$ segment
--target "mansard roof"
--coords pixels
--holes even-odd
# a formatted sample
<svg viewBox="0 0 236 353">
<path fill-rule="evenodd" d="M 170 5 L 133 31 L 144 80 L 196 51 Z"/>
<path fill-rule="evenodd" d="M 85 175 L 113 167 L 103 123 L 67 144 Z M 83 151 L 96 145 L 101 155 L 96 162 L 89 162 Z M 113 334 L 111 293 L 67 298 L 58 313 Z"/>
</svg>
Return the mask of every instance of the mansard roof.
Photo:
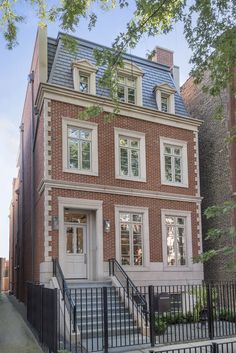
<svg viewBox="0 0 236 353">
<path fill-rule="evenodd" d="M 82 39 L 74 37 L 78 42 L 77 50 L 76 53 L 71 53 L 65 47 L 61 38 L 64 35 L 60 32 L 57 39 L 48 38 L 48 82 L 54 84 L 73 89 L 73 81 L 72 64 L 74 61 L 85 60 L 93 65 L 97 65 L 93 53 L 93 49 L 102 49 L 107 47 Z M 152 61 L 129 54 L 125 54 L 124 57 L 125 62 L 131 62 L 133 67 L 137 70 L 140 70 L 140 74 L 142 74 L 142 83 L 143 107 L 154 109 L 157 109 L 154 89 L 156 86 L 165 85 L 171 89 L 175 90 L 175 115 L 188 116 L 183 100 L 180 94 L 177 90 L 171 74 L 170 68 Z M 96 79 L 96 95 L 108 97 L 109 93 L 108 89 L 101 88 L 98 83 L 99 78 L 101 78 L 106 68 L 97 66 Z"/>
</svg>

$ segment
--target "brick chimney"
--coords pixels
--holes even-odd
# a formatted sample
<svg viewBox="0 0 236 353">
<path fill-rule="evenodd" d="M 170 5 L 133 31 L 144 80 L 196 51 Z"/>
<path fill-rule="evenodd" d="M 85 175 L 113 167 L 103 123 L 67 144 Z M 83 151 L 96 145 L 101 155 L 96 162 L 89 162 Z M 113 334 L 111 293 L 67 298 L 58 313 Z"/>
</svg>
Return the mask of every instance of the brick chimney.
<svg viewBox="0 0 236 353">
<path fill-rule="evenodd" d="M 174 52 L 168 49 L 162 48 L 157 46 L 154 50 L 154 54 L 151 60 L 156 62 L 160 64 L 163 64 L 169 66 L 172 70 L 173 66 L 173 56 Z"/>
</svg>

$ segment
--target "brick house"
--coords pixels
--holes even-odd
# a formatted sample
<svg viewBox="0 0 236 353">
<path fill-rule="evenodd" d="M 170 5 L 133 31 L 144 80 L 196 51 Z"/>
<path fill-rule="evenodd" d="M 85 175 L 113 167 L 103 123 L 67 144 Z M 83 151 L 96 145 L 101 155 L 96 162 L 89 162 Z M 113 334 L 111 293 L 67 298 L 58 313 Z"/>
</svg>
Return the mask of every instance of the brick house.
<svg viewBox="0 0 236 353">
<path fill-rule="evenodd" d="M 99 87 L 98 80 L 103 72 L 103 67 L 96 67 L 92 49 L 103 47 L 79 38 L 77 56 L 68 52 L 63 45 L 62 34 L 56 39 L 48 38 L 45 30 L 39 30 L 36 39 L 21 125 L 21 141 L 19 163 L 19 176 L 14 185 L 11 222 L 11 247 L 17 253 L 11 259 L 11 270 L 15 279 L 13 291 L 23 300 L 26 280 L 33 280 L 48 285 L 52 277 L 52 258 L 58 258 L 65 277 L 70 279 L 105 280 L 108 276 L 108 260 L 115 257 L 136 285 L 155 284 L 176 284 L 201 283 L 203 276 L 202 264 L 193 264 L 192 258 L 201 252 L 201 202 L 199 180 L 198 149 L 198 130 L 200 122 L 189 117 L 179 92 L 178 68 L 173 66 L 173 52 L 158 47 L 152 61 L 125 54 L 125 64 L 118 74 L 120 106 L 120 114 L 108 124 L 103 120 L 104 113 L 113 111 L 113 105 L 108 91 Z M 79 114 L 85 107 L 97 105 L 103 108 L 103 113 L 86 121 L 79 120 Z"/>
<path fill-rule="evenodd" d="M 203 197 L 202 209 L 203 211 L 208 207 L 213 205 L 220 204 L 227 200 L 236 200 L 236 142 L 227 143 L 225 138 L 229 136 L 231 128 L 236 125 L 236 101 L 235 94 L 231 88 L 236 86 L 236 69 L 234 72 L 232 85 L 221 93 L 221 102 L 218 97 L 214 98 L 202 92 L 201 85 L 194 84 L 193 78 L 189 78 L 181 88 L 181 93 L 190 116 L 199 118 L 204 121 L 199 130 L 199 147 L 200 175 L 201 193 Z M 215 249 L 233 244 L 235 240 L 228 236 L 222 237 L 219 241 L 215 240 L 214 242 L 204 241 L 207 231 L 211 228 L 221 228 L 236 227 L 236 210 L 230 215 L 223 215 L 214 219 L 208 220 L 203 216 L 202 219 L 203 243 L 205 251 L 212 248 Z M 235 274 L 231 270 L 227 270 L 227 264 L 229 261 L 229 254 L 227 257 L 223 256 L 218 256 L 205 264 L 204 272 L 206 280 L 230 280 L 235 279 Z M 224 119 L 221 121 L 213 119 L 214 112 L 220 103 L 223 104 L 223 111 Z M 209 76 L 205 75 L 203 84 L 209 84 Z"/>
</svg>

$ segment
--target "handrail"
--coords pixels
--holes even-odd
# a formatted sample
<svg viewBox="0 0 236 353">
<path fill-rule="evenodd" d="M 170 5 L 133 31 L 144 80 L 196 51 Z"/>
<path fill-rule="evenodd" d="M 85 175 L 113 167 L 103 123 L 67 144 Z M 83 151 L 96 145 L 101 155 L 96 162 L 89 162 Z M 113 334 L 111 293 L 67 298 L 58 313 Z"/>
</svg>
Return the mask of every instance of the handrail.
<svg viewBox="0 0 236 353">
<path fill-rule="evenodd" d="M 59 285 L 60 290 L 62 294 L 62 300 L 64 300 L 67 308 L 70 313 L 72 312 L 73 314 L 73 327 L 74 333 L 76 330 L 76 305 L 74 301 L 69 292 L 69 290 L 61 268 L 59 263 L 58 258 L 53 258 L 53 276 L 56 277 Z"/>
<path fill-rule="evenodd" d="M 111 276 L 115 276 L 121 285 L 124 289 L 126 291 L 127 295 L 137 307 L 141 307 L 142 313 L 145 314 L 146 320 L 147 318 L 147 302 L 143 295 L 140 292 L 133 282 L 130 278 L 116 259 L 113 258 L 108 260 L 109 262 L 109 275 Z M 118 273 L 120 273 L 122 277 L 120 277 Z"/>
</svg>

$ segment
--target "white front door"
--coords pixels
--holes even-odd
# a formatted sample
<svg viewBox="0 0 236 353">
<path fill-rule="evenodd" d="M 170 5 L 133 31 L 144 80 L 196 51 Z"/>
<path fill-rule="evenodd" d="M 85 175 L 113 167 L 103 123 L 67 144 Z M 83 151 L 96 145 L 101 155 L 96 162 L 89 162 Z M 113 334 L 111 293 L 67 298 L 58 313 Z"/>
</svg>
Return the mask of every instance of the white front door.
<svg viewBox="0 0 236 353">
<path fill-rule="evenodd" d="M 65 225 L 65 229 L 64 233 L 65 237 L 65 265 L 64 272 L 65 278 L 87 278 L 87 225 L 76 225 Z"/>
</svg>

